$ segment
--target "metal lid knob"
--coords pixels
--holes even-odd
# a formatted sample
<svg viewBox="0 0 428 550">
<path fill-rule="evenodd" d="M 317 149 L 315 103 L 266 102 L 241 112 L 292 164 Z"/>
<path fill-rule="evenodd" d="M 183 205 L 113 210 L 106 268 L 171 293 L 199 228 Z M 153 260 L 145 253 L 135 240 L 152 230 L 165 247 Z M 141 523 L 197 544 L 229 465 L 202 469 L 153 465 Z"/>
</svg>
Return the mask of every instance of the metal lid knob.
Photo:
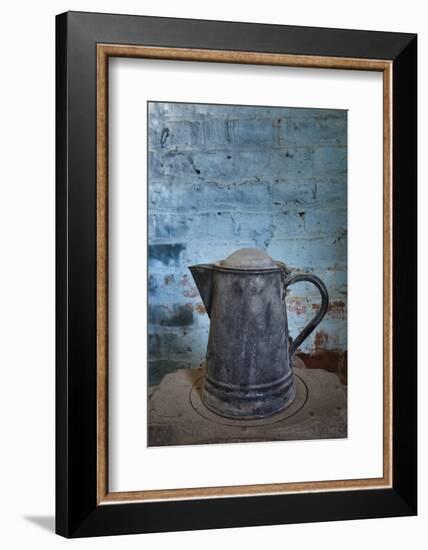
<svg viewBox="0 0 428 550">
<path fill-rule="evenodd" d="M 233 269 L 250 270 L 274 269 L 279 267 L 279 263 L 274 261 L 264 250 L 253 248 L 243 248 L 236 251 L 223 260 L 217 263 L 220 267 Z"/>
</svg>

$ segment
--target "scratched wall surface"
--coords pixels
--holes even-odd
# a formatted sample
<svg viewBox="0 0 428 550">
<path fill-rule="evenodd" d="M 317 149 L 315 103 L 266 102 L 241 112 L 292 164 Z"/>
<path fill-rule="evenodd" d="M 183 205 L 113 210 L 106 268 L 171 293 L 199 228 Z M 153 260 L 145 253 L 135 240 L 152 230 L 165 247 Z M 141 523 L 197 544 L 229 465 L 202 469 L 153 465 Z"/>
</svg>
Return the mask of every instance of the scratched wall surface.
<svg viewBox="0 0 428 550">
<path fill-rule="evenodd" d="M 300 350 L 308 365 L 338 371 L 346 369 L 347 235 L 347 111 L 339 110 L 149 102 L 148 107 L 149 186 L 148 191 L 149 241 L 148 259 L 149 275 L 149 385 L 157 384 L 165 374 L 178 368 L 199 366 L 205 355 L 209 321 L 187 266 L 222 259 L 240 247 L 260 247 L 295 270 L 316 274 L 324 280 L 330 295 L 329 312 L 314 333 L 305 341 Z M 289 288 L 288 305 L 290 332 L 294 337 L 319 308 L 319 296 L 315 287 L 307 283 L 298 283 Z"/>
</svg>

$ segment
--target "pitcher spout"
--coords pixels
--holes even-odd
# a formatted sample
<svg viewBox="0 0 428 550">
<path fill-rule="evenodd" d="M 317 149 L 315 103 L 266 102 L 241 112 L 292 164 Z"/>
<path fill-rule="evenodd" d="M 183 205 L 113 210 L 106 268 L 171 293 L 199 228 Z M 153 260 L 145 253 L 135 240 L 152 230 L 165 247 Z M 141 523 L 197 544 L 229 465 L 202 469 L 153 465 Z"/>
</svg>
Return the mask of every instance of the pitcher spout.
<svg viewBox="0 0 428 550">
<path fill-rule="evenodd" d="M 192 275 L 203 302 L 209 318 L 211 314 L 212 292 L 212 286 L 214 271 L 214 266 L 211 264 L 197 264 L 199 265 L 189 266 L 189 269 Z"/>
</svg>

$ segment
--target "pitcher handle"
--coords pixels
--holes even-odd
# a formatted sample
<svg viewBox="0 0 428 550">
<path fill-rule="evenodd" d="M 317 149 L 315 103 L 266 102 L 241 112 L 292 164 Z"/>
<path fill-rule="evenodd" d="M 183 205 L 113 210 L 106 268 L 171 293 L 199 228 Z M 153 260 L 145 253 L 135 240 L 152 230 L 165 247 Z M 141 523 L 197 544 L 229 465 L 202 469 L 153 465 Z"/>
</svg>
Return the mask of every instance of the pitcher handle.
<svg viewBox="0 0 428 550">
<path fill-rule="evenodd" d="M 284 280 L 284 292 L 287 287 L 297 282 L 301 282 L 303 281 L 312 283 L 317 287 L 321 295 L 322 300 L 320 309 L 313 318 L 303 329 L 297 337 L 292 342 L 289 349 L 290 360 L 297 349 L 319 324 L 328 310 L 329 298 L 327 288 L 321 279 L 314 275 L 309 274 L 297 273 L 298 274 L 291 275 Z"/>
</svg>

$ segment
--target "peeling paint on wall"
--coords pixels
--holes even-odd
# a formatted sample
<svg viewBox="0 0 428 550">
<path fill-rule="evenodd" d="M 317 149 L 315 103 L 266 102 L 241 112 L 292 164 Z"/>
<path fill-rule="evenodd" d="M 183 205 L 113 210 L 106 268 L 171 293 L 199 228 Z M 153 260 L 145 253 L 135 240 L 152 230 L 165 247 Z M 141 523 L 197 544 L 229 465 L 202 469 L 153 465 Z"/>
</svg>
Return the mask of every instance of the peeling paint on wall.
<svg viewBox="0 0 428 550">
<path fill-rule="evenodd" d="M 340 110 L 308 109 L 168 103 L 150 102 L 149 107 L 149 188 L 148 192 L 149 218 L 149 286 L 149 384 L 157 384 L 164 374 L 183 367 L 197 367 L 203 361 L 207 342 L 209 321 L 187 266 L 222 259 L 238 248 L 246 246 L 265 248 L 271 256 L 284 262 L 293 269 L 317 274 L 325 283 L 330 293 L 330 306 L 327 314 L 315 333 L 305 341 L 300 352 L 311 367 L 330 361 L 330 367 L 346 372 L 347 244 L 347 112 Z M 287 300 L 291 335 L 295 337 L 319 308 L 319 297 L 316 288 L 306 282 L 291 286 Z"/>
</svg>

